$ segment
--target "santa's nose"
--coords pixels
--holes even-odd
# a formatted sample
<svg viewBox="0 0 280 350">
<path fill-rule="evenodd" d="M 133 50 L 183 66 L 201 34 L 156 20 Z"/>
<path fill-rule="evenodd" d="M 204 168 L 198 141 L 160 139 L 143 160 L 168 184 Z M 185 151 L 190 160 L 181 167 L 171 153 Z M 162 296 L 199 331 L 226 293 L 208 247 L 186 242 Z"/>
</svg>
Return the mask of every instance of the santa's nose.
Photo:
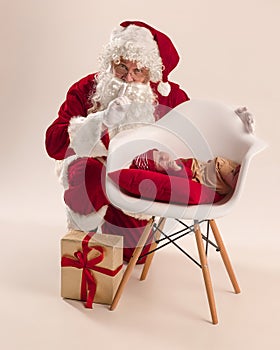
<svg viewBox="0 0 280 350">
<path fill-rule="evenodd" d="M 134 79 L 131 73 L 129 72 L 125 75 L 124 80 L 125 82 L 129 83 L 134 81 Z"/>
</svg>

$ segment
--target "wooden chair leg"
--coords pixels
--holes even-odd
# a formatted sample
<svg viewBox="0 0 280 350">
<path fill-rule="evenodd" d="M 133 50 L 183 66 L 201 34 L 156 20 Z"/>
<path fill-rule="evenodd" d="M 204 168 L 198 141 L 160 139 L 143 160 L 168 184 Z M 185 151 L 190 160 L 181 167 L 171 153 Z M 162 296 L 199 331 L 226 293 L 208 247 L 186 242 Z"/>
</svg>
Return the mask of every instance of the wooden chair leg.
<svg viewBox="0 0 280 350">
<path fill-rule="evenodd" d="M 123 277 L 117 290 L 115 296 L 111 305 L 110 310 L 114 310 L 116 307 L 122 294 L 126 284 L 128 281 L 134 268 L 146 242 L 150 234 L 151 229 L 154 222 L 154 217 L 149 220 L 149 221 L 144 230 L 139 240 L 131 258 L 130 259 L 125 271 Z"/>
<path fill-rule="evenodd" d="M 236 294 L 240 293 L 240 289 L 237 280 L 233 269 L 228 255 L 217 226 L 215 220 L 210 220 L 210 225 L 215 239 L 218 246 L 220 250 L 221 256 L 233 286 L 234 290 Z"/>
<path fill-rule="evenodd" d="M 195 222 L 194 228 L 195 236 L 197 244 L 199 255 L 201 265 L 205 284 L 207 295 L 209 305 L 213 324 L 217 324 L 219 322 L 218 321 L 215 302 L 212 284 L 206 255 L 203 243 L 203 241 L 200 229 L 199 224 Z"/>
<path fill-rule="evenodd" d="M 161 236 L 161 232 L 163 229 L 166 219 L 167 218 L 160 218 L 157 230 L 156 231 L 154 234 L 154 240 L 151 244 L 150 248 L 149 252 L 150 251 L 154 250 L 157 246 L 158 245 L 157 241 L 160 237 Z M 142 272 L 140 279 L 141 280 L 145 280 L 149 270 L 151 264 L 154 256 L 155 252 L 148 254 L 146 258 L 146 259 Z"/>
</svg>

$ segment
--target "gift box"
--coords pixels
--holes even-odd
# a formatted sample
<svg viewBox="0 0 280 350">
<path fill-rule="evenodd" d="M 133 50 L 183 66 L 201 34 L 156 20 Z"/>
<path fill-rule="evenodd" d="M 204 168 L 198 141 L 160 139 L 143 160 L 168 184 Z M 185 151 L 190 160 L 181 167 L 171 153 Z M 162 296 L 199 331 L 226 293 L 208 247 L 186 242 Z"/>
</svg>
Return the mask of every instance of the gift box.
<svg viewBox="0 0 280 350">
<path fill-rule="evenodd" d="M 123 237 L 115 235 L 95 233 L 93 232 L 87 233 L 75 230 L 70 230 L 61 240 L 61 297 L 66 298 L 86 301 L 86 307 L 92 308 L 92 303 L 111 304 L 123 275 L 122 267 L 123 261 Z"/>
</svg>

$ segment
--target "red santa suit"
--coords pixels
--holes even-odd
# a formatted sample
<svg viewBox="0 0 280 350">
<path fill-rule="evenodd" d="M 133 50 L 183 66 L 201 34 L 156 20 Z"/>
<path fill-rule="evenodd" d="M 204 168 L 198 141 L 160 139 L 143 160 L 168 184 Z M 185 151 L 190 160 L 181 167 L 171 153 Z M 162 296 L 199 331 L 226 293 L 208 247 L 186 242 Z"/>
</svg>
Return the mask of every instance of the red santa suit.
<svg viewBox="0 0 280 350">
<path fill-rule="evenodd" d="M 59 110 L 58 117 L 49 127 L 46 132 L 46 150 L 50 157 L 61 161 L 62 167 L 59 175 L 65 191 L 64 196 L 68 217 L 71 221 L 70 227 L 87 231 L 94 229 L 102 222 L 102 232 L 124 236 L 124 259 L 129 260 L 142 232 L 147 223 L 147 217 L 136 218 L 125 213 L 111 205 L 106 196 L 105 187 L 105 171 L 107 150 L 110 140 L 108 130 L 101 130 L 102 118 L 102 113 L 87 114 L 92 105 L 91 97 L 95 94 L 97 85 L 96 74 L 90 74 L 72 85 L 67 94 L 66 99 Z M 142 64 L 151 70 L 150 86 L 157 97 L 157 104 L 154 115 L 155 119 L 161 118 L 166 112 L 189 99 L 186 93 L 180 89 L 179 85 L 168 81 L 168 75 L 178 63 L 179 57 L 175 48 L 168 37 L 142 22 L 122 22 L 121 27 L 121 32 L 133 27 L 148 29 L 158 47 L 158 51 L 164 68 L 159 78 L 153 74 L 153 65 Z M 84 130 L 81 139 L 88 141 L 85 135 L 89 134 L 90 139 L 95 143 L 95 147 L 90 143 L 75 143 L 81 126 Z M 144 53 L 145 59 L 148 53 Z M 87 123 L 87 127 L 83 126 Z"/>
</svg>

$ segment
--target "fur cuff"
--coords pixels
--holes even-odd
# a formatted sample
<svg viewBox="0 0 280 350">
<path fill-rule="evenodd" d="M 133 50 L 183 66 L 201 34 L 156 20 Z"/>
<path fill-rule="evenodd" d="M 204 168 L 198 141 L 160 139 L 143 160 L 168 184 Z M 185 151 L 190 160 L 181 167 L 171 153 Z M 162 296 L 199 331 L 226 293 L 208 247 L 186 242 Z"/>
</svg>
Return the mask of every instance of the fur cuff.
<svg viewBox="0 0 280 350">
<path fill-rule="evenodd" d="M 75 155 L 74 155 L 62 160 L 56 161 L 55 164 L 55 170 L 58 177 L 59 183 L 63 186 L 64 190 L 67 190 L 69 186 L 68 179 L 68 168 L 70 164 L 71 163 L 75 160 L 79 158 L 79 156 Z"/>
<path fill-rule="evenodd" d="M 123 213 L 129 216 L 139 220 L 148 220 L 152 218 L 152 216 L 150 215 L 144 214 L 140 214 L 132 213 L 122 210 Z"/>
<path fill-rule="evenodd" d="M 103 129 L 103 112 L 97 112 L 99 113 L 90 114 L 86 117 L 73 117 L 70 121 L 69 125 L 68 130 L 70 141 L 70 147 L 74 150 L 77 155 L 82 157 L 85 156 L 89 157 L 105 156 L 107 155 L 107 151 L 104 145 L 101 140 L 101 137 Z"/>
<path fill-rule="evenodd" d="M 68 229 L 80 230 L 86 232 L 88 232 L 102 225 L 104 221 L 104 217 L 106 213 L 108 207 L 109 206 L 105 205 L 97 212 L 93 212 L 87 215 L 83 215 L 76 213 L 67 206 L 66 205 L 67 221 Z"/>
</svg>

